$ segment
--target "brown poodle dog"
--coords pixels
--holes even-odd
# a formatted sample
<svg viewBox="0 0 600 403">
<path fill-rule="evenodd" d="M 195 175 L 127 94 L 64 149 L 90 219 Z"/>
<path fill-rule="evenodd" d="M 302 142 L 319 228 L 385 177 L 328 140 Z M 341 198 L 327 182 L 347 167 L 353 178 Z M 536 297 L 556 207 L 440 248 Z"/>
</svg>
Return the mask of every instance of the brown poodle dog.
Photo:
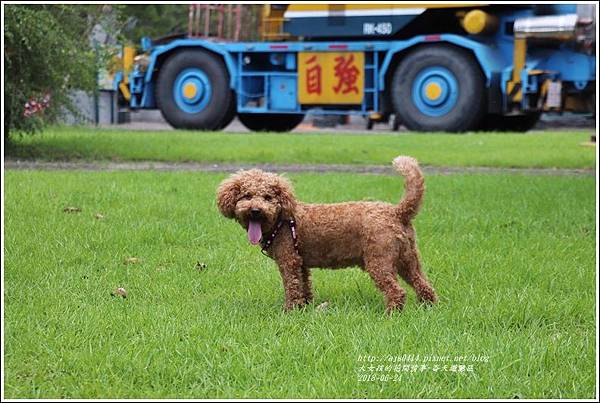
<svg viewBox="0 0 600 403">
<path fill-rule="evenodd" d="M 350 202 L 331 204 L 311 204 L 299 202 L 295 198 L 291 184 L 281 176 L 256 169 L 238 172 L 222 182 L 218 188 L 217 199 L 218 208 L 226 218 L 235 218 L 246 231 L 250 242 L 254 244 L 261 243 L 263 252 L 275 260 L 279 267 L 285 291 L 285 310 L 304 305 L 312 300 L 310 268 L 336 268 L 359 266 L 369 273 L 376 285 L 384 293 L 388 312 L 402 309 L 406 298 L 406 293 L 398 282 L 397 273 L 414 288 L 420 301 L 430 303 L 437 302 L 436 294 L 421 268 L 412 221 L 419 209 L 425 189 L 423 176 L 416 160 L 410 157 L 399 156 L 392 161 L 395 168 L 405 179 L 405 193 L 398 205 L 381 202 Z"/>
</svg>

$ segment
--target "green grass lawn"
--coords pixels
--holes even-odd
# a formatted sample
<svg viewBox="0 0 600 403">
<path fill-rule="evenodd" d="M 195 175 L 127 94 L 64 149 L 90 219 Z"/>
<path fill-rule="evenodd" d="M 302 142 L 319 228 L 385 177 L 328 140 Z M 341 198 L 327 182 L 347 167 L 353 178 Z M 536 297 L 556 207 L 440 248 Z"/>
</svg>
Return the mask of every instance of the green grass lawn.
<svg viewBox="0 0 600 403">
<path fill-rule="evenodd" d="M 6 398 L 154 398 L 163 397 L 180 398 L 475 398 L 593 398 L 595 391 L 595 178 L 582 177 L 543 177 L 508 175 L 428 176 L 425 206 L 415 222 L 425 269 L 442 300 L 430 310 L 419 306 L 411 289 L 404 312 L 387 317 L 382 297 L 366 274 L 357 269 L 314 272 L 315 303 L 304 310 L 284 315 L 282 286 L 274 263 L 249 244 L 238 225 L 219 216 L 215 204 L 215 187 L 224 175 L 196 173 L 108 172 L 5 172 L 4 389 Z M 81 150 L 90 138 L 106 156 L 117 149 L 110 141 L 144 145 L 143 139 L 154 138 L 146 150 L 129 149 L 129 153 L 147 158 L 171 137 L 194 142 L 193 153 L 206 154 L 213 138 L 222 140 L 226 149 L 234 139 L 267 143 L 269 138 L 316 148 L 317 136 L 215 135 L 185 133 L 135 134 L 70 131 L 54 137 L 56 146 L 72 140 Z M 398 177 L 333 174 L 292 174 L 299 197 L 305 201 L 330 202 L 370 198 L 397 202 L 403 182 Z M 359 358 L 416 355 L 449 357 L 449 364 L 471 364 L 473 372 L 434 371 L 432 363 L 425 371 L 407 372 L 400 367 L 372 373 L 390 375 L 387 381 L 359 381 L 359 376 L 372 372 Z M 393 151 L 395 142 L 425 151 L 425 146 L 416 146 L 418 136 L 375 136 L 355 139 Z M 432 142 L 483 141 L 500 137 L 480 135 L 457 137 L 432 136 Z M 361 154 L 358 147 L 346 162 L 384 162 Z M 118 286 L 128 291 L 126 300 L 109 294 Z M 567 143 L 568 135 L 557 134 L 548 138 Z M 67 206 L 82 208 L 80 213 L 63 213 Z M 533 142 L 545 137 L 535 135 L 518 137 Z M 123 264 L 129 256 L 141 259 L 138 264 Z M 327 311 L 315 309 L 323 301 L 330 302 Z M 170 155 L 182 155 L 184 147 L 169 150 Z M 194 268 L 198 261 L 208 266 L 200 272 Z M 471 362 L 471 356 L 484 357 L 483 361 Z M 337 137 L 326 136 L 324 141 L 333 143 Z M 50 136 L 31 141 L 50 141 Z"/>
<path fill-rule="evenodd" d="M 590 133 L 586 129 L 563 132 L 534 132 L 527 134 L 510 133 L 432 134 L 403 134 L 398 133 L 369 135 L 289 133 L 285 134 L 263 133 L 207 133 L 187 131 L 172 131 L 150 132 L 84 128 L 57 128 L 49 128 L 44 134 L 17 138 L 15 148 L 10 152 L 13 157 L 55 160 L 133 160 L 272 163 L 379 164 L 388 165 L 395 156 L 402 154 L 416 157 L 423 165 L 446 166 L 460 166 L 578 168 L 591 168 L 595 166 L 595 148 L 585 147 L 579 144 L 589 140 Z"/>
</svg>

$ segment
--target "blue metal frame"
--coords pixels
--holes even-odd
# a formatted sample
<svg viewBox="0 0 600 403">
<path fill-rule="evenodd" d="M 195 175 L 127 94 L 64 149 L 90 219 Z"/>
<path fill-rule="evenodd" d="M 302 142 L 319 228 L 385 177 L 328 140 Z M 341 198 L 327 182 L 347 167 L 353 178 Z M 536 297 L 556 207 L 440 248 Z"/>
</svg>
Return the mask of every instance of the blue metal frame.
<svg viewBox="0 0 600 403">
<path fill-rule="evenodd" d="M 390 67 L 398 54 L 420 45 L 438 42 L 451 44 L 471 51 L 478 62 L 485 77 L 487 87 L 491 87 L 494 75 L 500 77 L 500 88 L 505 108 L 507 95 L 504 89 L 512 71 L 513 36 L 501 29 L 493 37 L 461 36 L 452 34 L 422 35 L 406 40 L 339 42 L 251 42 L 241 43 L 219 42 L 197 39 L 179 39 L 164 45 L 152 47 L 147 41 L 144 45 L 150 52 L 149 65 L 145 71 L 134 70 L 130 75 L 130 88 L 132 95 L 130 104 L 132 108 L 154 108 L 153 86 L 160 63 L 172 52 L 182 49 L 198 48 L 214 53 L 222 57 L 230 77 L 229 85 L 238 95 L 238 112 L 249 113 L 294 113 L 353 114 L 368 115 L 374 112 L 381 112 L 380 96 L 386 89 L 386 78 Z M 295 92 L 291 88 L 297 80 L 296 54 L 303 51 L 320 52 L 347 51 L 360 51 L 365 53 L 365 82 L 363 103 L 355 107 L 302 106 L 295 101 L 295 107 L 291 107 L 290 103 L 277 97 L 294 96 Z M 530 83 L 523 88 L 525 106 L 528 93 L 537 92 L 537 77 L 528 73 L 532 69 L 552 70 L 558 72 L 554 77 L 564 81 L 572 81 L 577 88 L 583 88 L 591 81 L 595 81 L 596 58 L 569 49 L 567 44 L 558 50 L 535 49 L 528 53 L 526 67 L 523 72 L 523 83 Z M 499 16 L 501 28 L 517 18 L 531 14 L 531 10 L 525 9 L 517 13 L 513 12 Z M 270 91 L 273 81 L 284 87 L 286 92 Z M 261 59 L 262 63 L 252 64 L 255 58 Z"/>
</svg>

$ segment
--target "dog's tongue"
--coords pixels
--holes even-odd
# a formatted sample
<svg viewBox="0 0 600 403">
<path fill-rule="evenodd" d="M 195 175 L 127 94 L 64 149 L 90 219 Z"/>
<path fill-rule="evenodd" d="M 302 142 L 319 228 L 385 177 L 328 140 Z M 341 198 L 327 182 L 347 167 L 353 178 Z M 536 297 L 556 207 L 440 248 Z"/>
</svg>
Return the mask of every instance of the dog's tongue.
<svg viewBox="0 0 600 403">
<path fill-rule="evenodd" d="M 262 236 L 261 224 L 257 221 L 250 220 L 249 222 L 248 229 L 248 238 L 250 242 L 254 245 L 258 244 L 259 243 Z"/>
</svg>

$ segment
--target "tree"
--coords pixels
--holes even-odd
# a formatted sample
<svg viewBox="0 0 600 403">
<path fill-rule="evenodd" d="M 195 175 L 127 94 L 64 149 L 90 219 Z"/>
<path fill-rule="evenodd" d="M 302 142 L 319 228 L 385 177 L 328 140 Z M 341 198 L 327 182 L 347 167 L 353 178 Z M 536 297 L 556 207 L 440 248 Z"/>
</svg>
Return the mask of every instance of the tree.
<svg viewBox="0 0 600 403">
<path fill-rule="evenodd" d="M 140 43 L 141 38 L 145 36 L 155 39 L 165 36 L 176 34 L 183 34 L 187 33 L 187 26 L 189 9 L 189 5 L 181 4 L 130 4 L 116 6 L 118 11 L 121 29 L 121 35 L 124 41 L 137 45 Z"/>
<path fill-rule="evenodd" d="M 140 42 L 141 38 L 145 36 L 155 40 L 165 37 L 172 37 L 178 35 L 187 35 L 190 4 L 129 4 L 114 6 L 118 11 L 118 17 L 120 21 L 120 32 L 122 39 L 137 46 Z M 242 28 L 240 40 L 258 40 L 259 34 L 259 21 L 262 5 L 244 4 L 242 16 Z M 212 11 L 210 25 L 212 29 L 216 29 L 218 18 L 218 12 Z M 204 16 L 200 24 L 204 27 Z"/>
<path fill-rule="evenodd" d="M 46 5 L 24 4 L 6 4 L 4 8 L 4 115 L 4 141 L 8 145 L 9 133 L 34 133 L 47 124 L 54 123 L 67 109 L 76 116 L 78 112 L 70 97 L 74 90 L 91 91 L 95 89 L 98 69 L 109 65 L 108 47 L 94 46 L 91 39 L 94 28 L 102 24 L 107 35 L 113 39 L 118 38 L 122 44 L 126 42 L 137 44 L 143 35 L 154 39 L 173 34 L 185 34 L 187 30 L 189 5 L 152 4 L 148 5 L 100 5 L 54 4 Z M 259 6 L 244 6 L 247 11 L 242 26 L 257 29 L 244 29 L 242 39 L 249 39 L 248 33 L 257 34 Z"/>
<path fill-rule="evenodd" d="M 102 13 L 102 5 L 33 5 L 12 4 L 4 6 L 4 74 L 4 134 L 5 146 L 9 140 L 9 133 L 32 133 L 49 123 L 55 122 L 65 108 L 75 113 L 77 112 L 69 96 L 70 92 L 75 89 L 91 91 L 95 87 L 97 55 L 89 39 L 91 30 L 97 22 Z"/>
</svg>

